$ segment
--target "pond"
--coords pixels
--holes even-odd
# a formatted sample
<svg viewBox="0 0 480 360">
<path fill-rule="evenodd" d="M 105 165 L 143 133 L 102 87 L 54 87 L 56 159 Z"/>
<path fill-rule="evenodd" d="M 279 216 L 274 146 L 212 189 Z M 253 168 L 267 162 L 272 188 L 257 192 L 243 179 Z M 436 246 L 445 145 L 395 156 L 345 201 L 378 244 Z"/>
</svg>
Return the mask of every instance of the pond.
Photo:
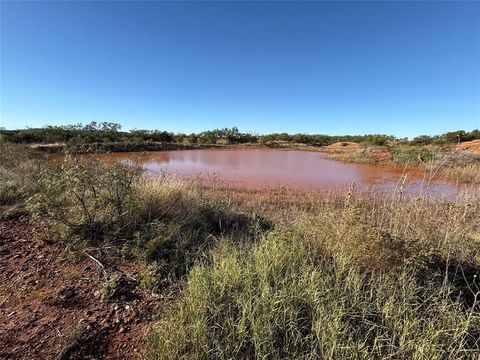
<svg viewBox="0 0 480 360">
<path fill-rule="evenodd" d="M 454 184 L 442 179 L 430 179 L 430 175 L 418 169 L 406 171 L 400 167 L 346 163 L 333 160 L 326 153 L 306 151 L 261 149 L 213 149 L 209 150 L 193 150 L 99 154 L 94 157 L 108 159 L 128 164 L 134 164 L 142 167 L 148 173 L 154 176 L 165 173 L 204 180 L 217 180 L 226 186 L 236 187 L 271 188 L 280 186 L 304 190 L 326 191 L 344 189 L 355 183 L 358 188 L 364 190 L 377 190 L 383 192 L 391 192 L 397 187 L 403 175 L 407 175 L 406 191 L 410 193 L 452 194 L 459 190 Z"/>
</svg>

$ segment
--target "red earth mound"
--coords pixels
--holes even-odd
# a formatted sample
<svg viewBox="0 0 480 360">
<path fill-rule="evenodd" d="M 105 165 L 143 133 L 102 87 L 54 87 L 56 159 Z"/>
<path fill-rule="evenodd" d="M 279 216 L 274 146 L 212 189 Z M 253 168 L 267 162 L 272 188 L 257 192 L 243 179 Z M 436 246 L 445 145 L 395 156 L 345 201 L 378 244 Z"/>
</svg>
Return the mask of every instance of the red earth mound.
<svg viewBox="0 0 480 360">
<path fill-rule="evenodd" d="M 475 154 L 480 155 L 480 139 L 476 139 L 476 140 L 469 141 L 458 144 L 457 149 L 463 151 L 469 152 Z"/>
<path fill-rule="evenodd" d="M 359 148 L 359 144 L 354 142 L 338 142 L 330 145 L 325 148 L 328 152 L 338 153 L 353 152 L 357 151 Z"/>
</svg>

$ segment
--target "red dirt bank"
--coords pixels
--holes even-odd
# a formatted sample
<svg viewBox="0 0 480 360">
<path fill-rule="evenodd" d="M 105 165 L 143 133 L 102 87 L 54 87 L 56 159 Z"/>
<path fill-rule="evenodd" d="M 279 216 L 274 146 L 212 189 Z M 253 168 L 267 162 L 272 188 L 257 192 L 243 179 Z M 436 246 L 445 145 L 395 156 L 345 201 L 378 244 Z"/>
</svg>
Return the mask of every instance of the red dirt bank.
<svg viewBox="0 0 480 360">
<path fill-rule="evenodd" d="M 159 313 L 154 308 L 158 301 L 151 295 L 134 286 L 129 287 L 125 294 L 114 301 L 108 301 L 101 296 L 99 291 L 104 283 L 103 275 L 95 262 L 87 257 L 81 259 L 67 258 L 67 254 L 57 241 L 41 241 L 37 234 L 42 233 L 41 229 L 28 223 L 15 220 L 0 221 L 0 359 L 69 359 L 130 358 L 142 352 L 145 347 L 145 335 L 154 320 L 153 314 Z M 102 254 L 92 252 L 104 263 L 108 273 L 121 272 L 132 274 L 132 264 L 121 259 L 106 261 Z"/>
<path fill-rule="evenodd" d="M 474 140 L 465 142 L 463 142 L 457 145 L 458 150 L 463 151 L 469 152 L 475 154 L 480 155 L 480 139 L 476 139 L 478 140 Z"/>
</svg>

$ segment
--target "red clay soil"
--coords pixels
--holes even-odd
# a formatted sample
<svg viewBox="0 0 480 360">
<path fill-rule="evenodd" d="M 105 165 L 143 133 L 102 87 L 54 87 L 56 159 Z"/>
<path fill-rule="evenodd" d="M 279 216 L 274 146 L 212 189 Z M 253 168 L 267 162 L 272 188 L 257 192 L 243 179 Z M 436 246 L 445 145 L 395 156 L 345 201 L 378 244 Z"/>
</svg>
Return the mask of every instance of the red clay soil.
<svg viewBox="0 0 480 360">
<path fill-rule="evenodd" d="M 475 154 L 480 155 L 480 139 L 475 139 L 477 140 L 468 141 L 460 143 L 457 145 L 457 149 L 463 151 L 469 152 Z"/>
<path fill-rule="evenodd" d="M 114 300 L 108 300 L 102 297 L 100 290 L 104 284 L 104 276 L 98 264 L 88 256 L 78 259 L 69 256 L 57 240 L 48 241 L 40 240 L 41 229 L 28 223 L 16 220 L 0 221 L 0 359 L 70 359 L 131 358 L 141 354 L 145 347 L 145 336 L 159 311 L 155 308 L 159 302 L 152 294 L 143 291 L 136 286 L 124 286 L 122 295 Z M 102 262 L 108 274 L 117 273 L 126 273 L 135 276 L 135 265 L 122 259 L 109 260 L 97 251 L 94 257 Z"/>
</svg>

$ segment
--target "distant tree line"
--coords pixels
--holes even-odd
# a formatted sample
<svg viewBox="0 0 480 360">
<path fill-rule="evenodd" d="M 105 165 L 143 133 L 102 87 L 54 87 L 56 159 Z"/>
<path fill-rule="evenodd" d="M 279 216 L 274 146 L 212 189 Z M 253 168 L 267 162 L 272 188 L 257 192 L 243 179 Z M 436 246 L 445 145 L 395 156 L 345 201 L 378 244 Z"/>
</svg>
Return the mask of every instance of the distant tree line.
<svg viewBox="0 0 480 360">
<path fill-rule="evenodd" d="M 116 123 L 108 122 L 92 122 L 86 125 L 81 124 L 60 126 L 48 126 L 41 128 L 31 128 L 16 130 L 0 130 L 0 133 L 6 141 L 17 143 L 98 143 L 121 142 L 143 142 L 147 141 L 160 142 L 174 142 L 173 134 L 165 131 L 153 130 L 133 130 L 129 132 L 121 131 L 121 125 Z"/>
<path fill-rule="evenodd" d="M 422 135 L 411 140 L 397 138 L 393 136 L 379 134 L 338 136 L 324 135 L 277 133 L 262 135 L 240 132 L 237 127 L 211 130 L 192 134 L 175 133 L 158 130 L 143 130 L 135 129 L 128 132 L 121 131 L 121 124 L 109 122 L 92 122 L 85 125 L 80 124 L 61 126 L 48 126 L 41 128 L 31 128 L 16 130 L 10 130 L 0 129 L 0 136 L 7 142 L 30 144 L 35 143 L 99 143 L 128 142 L 135 143 L 152 142 L 206 144 L 231 144 L 254 143 L 265 144 L 283 142 L 302 144 L 314 146 L 324 146 L 339 142 L 354 142 L 380 146 L 389 144 L 392 140 L 413 145 L 441 145 L 472 140 L 480 138 L 480 133 L 478 129 L 468 132 L 460 130 L 434 136 Z"/>
<path fill-rule="evenodd" d="M 432 136 L 424 135 L 419 136 L 414 138 L 411 143 L 415 145 L 426 145 L 430 144 L 439 145 L 449 144 L 459 142 L 469 141 L 477 139 L 480 139 L 480 130 L 476 129 L 470 132 L 467 132 L 463 130 L 459 130 L 445 133 L 441 135 Z"/>
</svg>

